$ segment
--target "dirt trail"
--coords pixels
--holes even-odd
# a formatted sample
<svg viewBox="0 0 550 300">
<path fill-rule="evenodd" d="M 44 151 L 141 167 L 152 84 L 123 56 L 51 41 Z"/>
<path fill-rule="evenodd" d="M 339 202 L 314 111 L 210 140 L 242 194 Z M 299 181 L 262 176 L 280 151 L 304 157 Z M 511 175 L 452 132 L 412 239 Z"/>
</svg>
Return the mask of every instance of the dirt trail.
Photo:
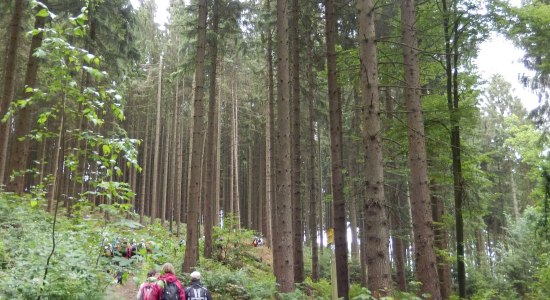
<svg viewBox="0 0 550 300">
<path fill-rule="evenodd" d="M 108 287 L 105 296 L 104 300 L 131 300 L 135 299 L 139 288 L 131 278 L 126 281 L 125 285 L 113 285 Z"/>
</svg>

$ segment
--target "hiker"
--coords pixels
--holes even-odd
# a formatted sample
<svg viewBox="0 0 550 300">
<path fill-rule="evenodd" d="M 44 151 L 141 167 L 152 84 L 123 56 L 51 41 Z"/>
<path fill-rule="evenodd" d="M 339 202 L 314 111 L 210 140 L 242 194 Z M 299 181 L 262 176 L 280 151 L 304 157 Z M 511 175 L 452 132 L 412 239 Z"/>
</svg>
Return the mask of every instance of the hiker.
<svg viewBox="0 0 550 300">
<path fill-rule="evenodd" d="M 171 263 L 165 263 L 162 267 L 162 275 L 158 278 L 157 285 L 161 288 L 160 297 L 156 299 L 165 300 L 185 300 L 185 291 L 181 283 L 177 278 L 175 274 L 175 269 Z"/>
<path fill-rule="evenodd" d="M 193 271 L 190 275 L 191 280 L 189 285 L 186 289 L 185 291 L 185 295 L 187 300 L 212 300 L 211 294 L 210 293 L 206 288 L 202 286 L 200 281 L 201 279 L 201 274 L 197 271 Z"/>
<path fill-rule="evenodd" d="M 160 288 L 157 284 L 158 278 L 160 274 L 157 270 L 152 270 L 148 272 L 146 280 L 140 285 L 137 297 L 138 300 L 155 300 L 159 299 L 160 293 L 161 292 Z"/>
</svg>

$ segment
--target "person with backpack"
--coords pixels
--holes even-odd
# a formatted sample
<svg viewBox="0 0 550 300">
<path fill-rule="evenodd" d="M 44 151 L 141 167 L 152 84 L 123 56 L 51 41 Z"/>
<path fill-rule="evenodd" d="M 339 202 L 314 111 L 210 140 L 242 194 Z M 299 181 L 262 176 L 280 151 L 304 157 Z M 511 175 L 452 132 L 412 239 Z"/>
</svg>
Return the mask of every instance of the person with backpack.
<svg viewBox="0 0 550 300">
<path fill-rule="evenodd" d="M 195 271 L 190 274 L 191 281 L 189 285 L 186 289 L 185 291 L 186 299 L 189 300 L 212 300 L 212 298 L 210 292 L 203 286 L 202 286 L 200 281 L 201 279 L 201 274 L 197 271 Z"/>
<path fill-rule="evenodd" d="M 182 284 L 177 278 L 175 274 L 175 269 L 171 263 L 165 263 L 162 267 L 162 275 L 158 279 L 157 284 L 160 288 L 160 295 L 159 300 L 185 300 L 185 291 Z"/>
<path fill-rule="evenodd" d="M 137 297 L 138 300 L 155 300 L 159 299 L 160 293 L 160 288 L 157 284 L 159 272 L 155 270 L 152 270 L 148 272 L 146 280 L 140 285 Z"/>
</svg>

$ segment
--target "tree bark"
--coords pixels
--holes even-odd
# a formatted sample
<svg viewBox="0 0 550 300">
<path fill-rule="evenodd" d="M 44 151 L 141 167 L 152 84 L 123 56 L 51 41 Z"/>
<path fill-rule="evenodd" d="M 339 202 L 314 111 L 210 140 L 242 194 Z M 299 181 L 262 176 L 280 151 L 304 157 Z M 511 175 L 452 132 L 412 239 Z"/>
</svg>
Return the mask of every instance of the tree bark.
<svg viewBox="0 0 550 300">
<path fill-rule="evenodd" d="M 216 130 L 218 123 L 216 117 L 216 110 L 217 104 L 216 99 L 217 59 L 218 53 L 217 39 L 219 19 L 218 8 L 218 0 L 214 0 L 213 4 L 212 27 L 212 36 L 209 44 L 210 56 L 209 92 L 208 123 L 207 132 L 206 171 L 206 178 L 204 204 L 204 231 L 205 235 L 204 252 L 205 258 L 212 258 L 212 229 L 215 215 L 213 210 L 214 202 L 217 198 L 215 192 L 216 187 L 214 183 L 215 178 L 215 173 L 214 164 L 216 160 L 215 155 L 215 142 Z"/>
<path fill-rule="evenodd" d="M 290 292 L 294 290 L 294 262 L 293 255 L 289 255 L 293 250 L 292 217 L 291 185 L 290 130 L 289 65 L 288 11 L 287 0 L 277 0 L 277 79 L 278 83 L 277 88 L 278 93 L 277 98 L 278 109 L 277 120 L 278 129 L 277 134 L 276 169 L 275 212 L 277 217 L 273 225 L 276 234 L 273 238 L 274 262 L 274 269 L 279 292 Z"/>
<path fill-rule="evenodd" d="M 200 198 L 201 169 L 201 153 L 203 146 L 203 117 L 204 71 L 205 43 L 207 11 L 206 0 L 198 0 L 198 35 L 196 59 L 195 83 L 193 127 L 192 144 L 189 196 L 187 208 L 187 228 L 186 247 L 183 265 L 183 271 L 189 273 L 197 265 L 199 258 L 198 246 L 199 232 Z"/>
<path fill-rule="evenodd" d="M 158 84 L 157 93 L 156 116 L 155 136 L 155 140 L 153 154 L 153 167 L 151 195 L 151 223 L 154 223 L 157 216 L 158 215 L 157 208 L 159 206 L 158 195 L 159 195 L 158 188 L 158 180 L 159 176 L 158 173 L 159 169 L 160 153 L 159 147 L 160 147 L 161 108 L 162 92 L 162 75 L 163 61 L 163 57 L 161 54 L 159 64 Z"/>
<path fill-rule="evenodd" d="M 366 214 L 366 246 L 368 277 L 368 286 L 375 298 L 391 295 L 391 277 L 388 242 L 389 238 L 384 189 L 383 162 L 380 114 L 380 102 L 378 88 L 378 67 L 376 53 L 374 4 L 372 0 L 358 0 L 357 5 L 359 16 L 359 32 L 361 81 L 362 99 L 365 106 L 365 127 L 366 197 L 364 204 L 364 210 Z"/>
<path fill-rule="evenodd" d="M 292 0 L 291 18 L 289 20 L 289 29 L 291 72 L 292 77 L 291 84 L 292 89 L 290 102 L 291 108 L 291 159 L 292 163 L 291 180 L 291 194 L 293 210 L 293 239 L 294 249 L 293 253 L 294 257 L 294 282 L 299 283 L 304 282 L 303 235 L 303 223 L 301 195 L 301 164 L 300 141 L 300 49 L 301 45 L 300 43 L 299 28 L 300 14 L 298 0 Z"/>
<path fill-rule="evenodd" d="M 309 225 L 311 244 L 311 259 L 312 269 L 311 278 L 313 282 L 319 281 L 320 277 L 318 243 L 317 238 L 318 234 L 317 219 L 316 179 L 315 176 L 315 166 L 316 162 L 315 155 L 316 149 L 315 138 L 314 115 L 314 100 L 315 86 L 312 60 L 311 55 L 308 55 L 308 62 L 307 66 L 308 72 L 308 114 L 309 118 L 308 122 L 309 130 L 309 160 L 308 173 L 307 175 L 309 179 Z"/>
<path fill-rule="evenodd" d="M 448 299 L 451 295 L 451 275 L 450 264 L 447 260 L 447 255 L 446 255 L 448 248 L 448 240 L 443 217 L 445 213 L 445 208 L 444 197 L 437 193 L 438 189 L 436 184 L 432 182 L 432 191 L 431 195 L 432 201 L 432 212 L 435 228 L 434 227 L 435 239 L 434 243 L 438 253 L 436 257 L 439 277 L 441 298 L 444 299 Z"/>
<path fill-rule="evenodd" d="M 431 209 L 428 182 L 428 177 L 423 116 L 419 71 L 418 44 L 415 25 L 416 21 L 414 0 L 403 0 L 401 4 L 401 26 L 403 38 L 404 52 L 405 95 L 406 99 L 409 151 L 410 182 L 410 192 L 415 248 L 416 274 L 417 278 L 422 284 L 419 294 L 429 293 L 433 299 L 441 299 L 439 283 L 437 273 L 434 245 L 434 232 L 432 226 Z"/>
<path fill-rule="evenodd" d="M 4 69 L 3 88 L 2 98 L 0 100 L 0 121 L 8 111 L 14 96 L 17 55 L 17 50 L 19 45 L 20 35 L 20 25 L 22 21 L 23 9 L 24 0 L 15 0 L 15 4 L 11 21 L 9 27 L 9 38 Z M 9 140 L 9 130 L 11 121 L 11 117 L 5 122 L 0 122 L 0 185 L 2 185 L 10 175 L 6 173 L 7 167 L 7 152 Z"/>
<path fill-rule="evenodd" d="M 327 56 L 328 78 L 328 88 L 331 150 L 330 152 L 331 164 L 333 208 L 334 242 L 336 259 L 338 296 L 349 300 L 348 258 L 347 239 L 346 208 L 344 194 L 344 181 L 342 173 L 343 168 L 342 139 L 342 113 L 341 104 L 337 81 L 335 42 L 337 36 L 335 7 L 334 0 L 328 0 L 325 2 L 326 10 L 326 42 Z"/>
</svg>

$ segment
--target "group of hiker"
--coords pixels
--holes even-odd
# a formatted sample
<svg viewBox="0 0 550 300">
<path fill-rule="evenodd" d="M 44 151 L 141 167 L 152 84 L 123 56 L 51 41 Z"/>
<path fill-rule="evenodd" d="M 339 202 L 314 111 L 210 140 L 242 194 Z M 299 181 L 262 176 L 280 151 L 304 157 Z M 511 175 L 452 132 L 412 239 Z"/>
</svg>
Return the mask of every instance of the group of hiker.
<svg viewBox="0 0 550 300">
<path fill-rule="evenodd" d="M 130 240 L 126 238 L 120 239 L 117 237 L 111 243 L 106 239 L 102 242 L 104 254 L 107 257 L 120 256 L 129 259 L 138 253 L 143 249 L 148 253 L 152 253 L 152 242 L 147 242 L 143 239 L 138 243 L 134 238 L 130 243 Z"/>
<path fill-rule="evenodd" d="M 184 287 L 175 274 L 175 269 L 171 263 L 165 263 L 162 267 L 161 273 L 156 270 L 149 271 L 145 282 L 141 284 L 137 296 L 137 300 L 212 300 L 211 294 L 201 283 L 201 274 L 197 271 L 192 272 L 190 275 L 190 282 L 187 288 Z"/>
</svg>

